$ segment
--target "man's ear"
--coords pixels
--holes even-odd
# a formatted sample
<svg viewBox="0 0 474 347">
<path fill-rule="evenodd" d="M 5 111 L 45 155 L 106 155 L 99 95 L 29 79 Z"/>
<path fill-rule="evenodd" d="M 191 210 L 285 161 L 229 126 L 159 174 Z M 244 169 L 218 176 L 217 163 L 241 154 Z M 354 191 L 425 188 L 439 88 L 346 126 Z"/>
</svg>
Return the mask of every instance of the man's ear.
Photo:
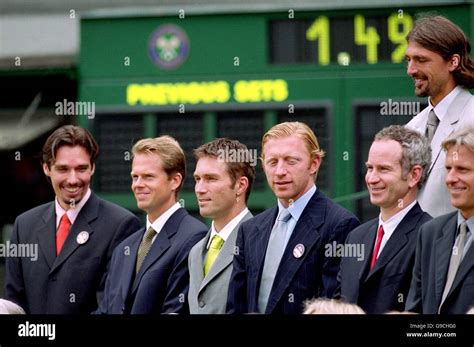
<svg viewBox="0 0 474 347">
<path fill-rule="evenodd" d="M 449 62 L 450 63 L 449 70 L 451 72 L 455 71 L 460 65 L 460 59 L 461 59 L 459 54 L 453 54 L 450 59 Z"/>
<path fill-rule="evenodd" d="M 410 188 L 417 186 L 421 179 L 423 171 L 422 167 L 420 165 L 416 165 L 411 168 L 409 175 L 409 181 L 408 183 Z"/>
<path fill-rule="evenodd" d="M 236 180 L 235 189 L 236 193 L 238 196 L 243 195 L 245 195 L 247 190 L 248 190 L 249 185 L 249 181 L 247 177 L 245 176 L 241 176 Z"/>
<path fill-rule="evenodd" d="M 177 172 L 178 173 L 175 173 L 171 179 L 173 182 L 173 187 L 172 185 L 173 190 L 177 190 L 183 180 L 183 177 L 181 173 Z"/>
<path fill-rule="evenodd" d="M 42 164 L 43 171 L 46 176 L 50 177 L 51 173 L 49 168 L 47 164 L 45 163 Z"/>
</svg>

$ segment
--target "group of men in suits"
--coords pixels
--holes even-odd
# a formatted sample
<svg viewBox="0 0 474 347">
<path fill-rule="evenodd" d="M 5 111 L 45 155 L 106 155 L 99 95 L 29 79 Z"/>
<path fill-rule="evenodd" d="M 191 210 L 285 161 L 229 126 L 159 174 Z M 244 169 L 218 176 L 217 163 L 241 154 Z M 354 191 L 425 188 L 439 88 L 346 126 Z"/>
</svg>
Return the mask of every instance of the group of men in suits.
<svg viewBox="0 0 474 347">
<path fill-rule="evenodd" d="M 277 205 L 253 217 L 246 206 L 255 176 L 255 169 L 249 160 L 231 160 L 225 151 L 246 152 L 248 147 L 235 140 L 217 139 L 196 149 L 195 191 L 201 215 L 213 220 L 210 229 L 189 214 L 177 201 L 185 176 L 185 155 L 178 142 L 169 136 L 139 140 L 132 148 L 132 189 L 139 208 L 146 212 L 146 227 L 140 228 L 138 219 L 130 212 L 96 197 L 89 187 L 99 148 L 87 130 L 72 126 L 60 127 L 50 136 L 43 147 L 42 166 L 56 193 L 55 201 L 35 208 L 19 216 L 15 222 L 11 244 L 38 244 L 41 252 L 37 259 L 9 257 L 6 263 L 6 298 L 18 305 L 27 313 L 95 313 L 104 314 L 217 313 L 299 314 L 303 311 L 305 301 L 315 297 L 337 297 L 360 306 L 368 313 L 408 310 L 423 313 L 465 313 L 474 303 L 474 249 L 471 245 L 474 226 L 474 144 L 474 100 L 467 89 L 474 86 L 474 64 L 470 57 L 470 44 L 460 29 L 444 17 L 437 16 L 419 20 L 408 36 L 408 74 L 414 78 L 416 95 L 429 97 L 429 106 L 404 127 L 392 125 L 376 134 L 368 155 L 366 180 L 371 203 L 381 208 L 379 217 L 360 226 L 354 215 L 325 196 L 316 185 L 317 174 L 324 154 L 313 131 L 303 122 L 287 122 L 275 125 L 262 138 L 261 161 L 268 183 L 277 199 Z M 363 253 L 361 260 L 348 254 L 327 254 L 327 245 L 362 245 Z"/>
</svg>

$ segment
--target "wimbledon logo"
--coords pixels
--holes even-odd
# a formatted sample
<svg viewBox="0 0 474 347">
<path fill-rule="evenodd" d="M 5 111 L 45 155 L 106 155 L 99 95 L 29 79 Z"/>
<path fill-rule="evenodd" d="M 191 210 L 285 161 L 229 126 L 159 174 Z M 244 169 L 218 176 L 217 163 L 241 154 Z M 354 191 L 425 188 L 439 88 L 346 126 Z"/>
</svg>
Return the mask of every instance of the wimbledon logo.
<svg viewBox="0 0 474 347">
<path fill-rule="evenodd" d="M 183 64 L 187 57 L 188 56 L 190 47 L 189 40 L 186 34 L 180 27 L 170 24 L 159 26 L 150 37 L 148 44 L 148 50 L 151 60 L 162 69 L 168 70 L 175 69 Z"/>
</svg>

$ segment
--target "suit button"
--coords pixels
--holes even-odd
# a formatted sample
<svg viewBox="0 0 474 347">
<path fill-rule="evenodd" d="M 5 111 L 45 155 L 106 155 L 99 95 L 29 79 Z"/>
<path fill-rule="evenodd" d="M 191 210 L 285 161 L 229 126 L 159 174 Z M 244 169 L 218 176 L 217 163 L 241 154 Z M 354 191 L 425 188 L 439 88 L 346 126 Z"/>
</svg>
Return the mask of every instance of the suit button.
<svg viewBox="0 0 474 347">
<path fill-rule="evenodd" d="M 123 307 L 121 309 L 123 314 L 125 311 L 125 306 L 121 306 Z"/>
<path fill-rule="evenodd" d="M 199 307 L 202 308 L 205 306 L 205 302 L 203 301 L 199 301 Z"/>
</svg>

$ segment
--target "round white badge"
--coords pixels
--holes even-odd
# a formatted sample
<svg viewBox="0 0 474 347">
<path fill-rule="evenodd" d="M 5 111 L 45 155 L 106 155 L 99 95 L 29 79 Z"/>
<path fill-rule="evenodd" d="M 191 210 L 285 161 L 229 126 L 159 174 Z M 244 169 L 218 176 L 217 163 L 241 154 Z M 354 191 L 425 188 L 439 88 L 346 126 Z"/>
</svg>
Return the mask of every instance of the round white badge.
<svg viewBox="0 0 474 347">
<path fill-rule="evenodd" d="M 295 258 L 299 258 L 302 257 L 305 251 L 305 248 L 303 244 L 297 244 L 294 249 L 293 252 L 293 254 Z"/>
<path fill-rule="evenodd" d="M 82 231 L 77 235 L 76 240 L 78 244 L 84 244 L 88 241 L 89 237 L 89 233 L 86 231 Z"/>
</svg>

